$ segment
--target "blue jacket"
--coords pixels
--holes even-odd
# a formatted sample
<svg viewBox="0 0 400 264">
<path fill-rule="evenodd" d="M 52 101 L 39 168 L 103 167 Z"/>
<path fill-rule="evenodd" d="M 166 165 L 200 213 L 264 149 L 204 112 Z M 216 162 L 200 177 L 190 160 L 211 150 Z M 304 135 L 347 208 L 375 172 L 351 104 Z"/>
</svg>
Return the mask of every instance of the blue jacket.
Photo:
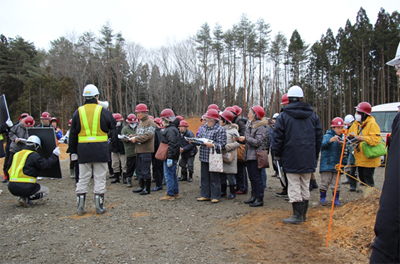
<svg viewBox="0 0 400 264">
<path fill-rule="evenodd" d="M 333 142 L 330 142 L 330 139 L 336 135 L 337 135 L 335 131 L 331 129 L 326 132 L 326 133 L 323 138 L 321 146 L 320 170 L 320 172 L 338 172 L 335 168 L 336 164 L 339 164 L 340 160 L 341 150 L 342 146 L 337 141 Z"/>
<path fill-rule="evenodd" d="M 278 116 L 273 132 L 274 138 L 274 142 L 272 147 L 275 157 L 281 157 L 281 165 L 286 173 L 314 173 L 320 150 L 323 134 L 321 124 L 319 118 L 313 110 L 312 106 L 310 104 L 302 102 L 292 102 L 282 109 L 282 113 Z"/>
</svg>

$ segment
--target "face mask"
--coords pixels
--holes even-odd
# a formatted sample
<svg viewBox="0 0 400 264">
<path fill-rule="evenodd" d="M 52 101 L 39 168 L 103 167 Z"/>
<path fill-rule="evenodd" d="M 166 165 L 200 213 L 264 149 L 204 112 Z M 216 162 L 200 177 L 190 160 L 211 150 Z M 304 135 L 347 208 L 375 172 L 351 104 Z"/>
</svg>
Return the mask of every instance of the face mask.
<svg viewBox="0 0 400 264">
<path fill-rule="evenodd" d="M 359 114 L 355 114 L 355 119 L 357 122 L 361 122 L 362 118 L 363 117 Z"/>
<path fill-rule="evenodd" d="M 121 126 L 121 122 L 119 120 L 116 125 L 117 126 Z"/>
<path fill-rule="evenodd" d="M 137 125 L 136 123 L 132 123 L 128 125 L 133 129 L 135 129 Z"/>
</svg>

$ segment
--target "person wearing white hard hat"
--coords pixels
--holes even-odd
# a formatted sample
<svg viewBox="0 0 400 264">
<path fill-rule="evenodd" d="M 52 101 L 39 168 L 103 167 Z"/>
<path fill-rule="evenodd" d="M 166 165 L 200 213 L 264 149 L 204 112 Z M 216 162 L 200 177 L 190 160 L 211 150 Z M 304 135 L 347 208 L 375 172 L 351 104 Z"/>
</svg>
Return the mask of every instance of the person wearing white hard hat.
<svg viewBox="0 0 400 264">
<path fill-rule="evenodd" d="M 400 248 L 399 244 L 400 238 L 400 203 L 399 188 L 400 184 L 399 165 L 400 125 L 400 113 L 398 113 L 394 119 L 392 126 L 392 133 L 389 141 L 386 167 L 385 174 L 385 180 L 380 198 L 380 206 L 377 215 L 374 229 L 376 237 L 371 246 L 373 250 L 370 259 L 370 263 L 400 263 Z M 388 65 L 395 66 L 397 65 L 397 74 L 400 78 L 400 43 L 396 54 L 396 58 L 387 63 Z"/>
<path fill-rule="evenodd" d="M 45 186 L 36 183 L 37 177 L 42 169 L 48 169 L 58 162 L 57 158 L 61 152 L 57 146 L 53 151 L 53 155 L 52 155 L 46 159 L 38 154 L 37 151 L 41 146 L 41 141 L 39 137 L 34 135 L 28 137 L 26 141 L 26 146 L 20 151 L 16 153 L 13 157 L 9 172 L 10 180 L 9 178 L 8 188 L 12 195 L 20 197 L 19 201 L 20 205 L 27 207 L 32 205 L 32 200 L 40 199 L 49 194 L 49 189 Z"/>
<path fill-rule="evenodd" d="M 310 104 L 302 102 L 304 96 L 303 91 L 299 86 L 292 86 L 288 91 L 287 95 L 289 100 L 289 104 L 283 108 L 282 112 L 278 117 L 273 131 L 274 137 L 274 144 L 272 148 L 275 155 L 275 162 L 279 162 L 287 176 L 289 184 L 288 189 L 288 194 L 293 210 L 292 216 L 283 220 L 284 223 L 295 224 L 303 223 L 306 219 L 306 215 L 310 196 L 309 186 L 311 175 L 316 170 L 323 134 L 320 120 Z"/>
<path fill-rule="evenodd" d="M 84 105 L 78 108 L 73 115 L 71 125 L 70 132 L 68 153 L 71 153 L 71 160 L 78 160 L 79 168 L 79 180 L 76 186 L 76 191 L 78 201 L 77 214 L 84 215 L 84 206 L 86 198 L 86 194 L 89 190 L 89 185 L 92 174 L 94 181 L 94 190 L 96 210 L 96 214 L 101 214 L 105 212 L 104 201 L 104 194 L 106 191 L 106 179 L 107 165 L 110 160 L 110 156 L 107 133 L 116 127 L 116 121 L 108 110 L 98 103 L 99 91 L 95 85 L 91 84 L 85 86 L 83 93 L 85 100 Z"/>
</svg>

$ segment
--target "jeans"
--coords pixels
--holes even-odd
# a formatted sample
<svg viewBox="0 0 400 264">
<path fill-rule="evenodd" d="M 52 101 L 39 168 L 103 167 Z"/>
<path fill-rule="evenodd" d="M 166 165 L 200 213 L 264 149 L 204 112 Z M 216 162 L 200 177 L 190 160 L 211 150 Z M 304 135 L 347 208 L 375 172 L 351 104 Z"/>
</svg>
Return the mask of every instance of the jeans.
<svg viewBox="0 0 400 264">
<path fill-rule="evenodd" d="M 263 186 L 264 189 L 268 188 L 267 187 L 267 178 L 266 169 L 264 168 L 262 169 L 261 170 L 261 174 Z"/>
<path fill-rule="evenodd" d="M 171 168 L 167 166 L 167 161 L 165 161 L 163 162 L 164 172 L 165 179 L 167 187 L 167 195 L 172 197 L 176 194 L 179 194 L 179 190 L 177 173 L 177 164 L 178 160 L 173 160 Z"/>
</svg>

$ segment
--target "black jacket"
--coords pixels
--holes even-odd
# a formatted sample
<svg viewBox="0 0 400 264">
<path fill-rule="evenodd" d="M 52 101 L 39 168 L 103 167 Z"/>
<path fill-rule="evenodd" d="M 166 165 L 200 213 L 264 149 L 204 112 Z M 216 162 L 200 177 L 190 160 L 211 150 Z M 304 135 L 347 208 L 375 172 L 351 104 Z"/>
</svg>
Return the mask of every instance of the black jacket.
<svg viewBox="0 0 400 264">
<path fill-rule="evenodd" d="M 385 263 L 400 263 L 400 257 L 400 201 L 399 186 L 400 188 L 399 173 L 400 169 L 399 164 L 400 159 L 399 155 L 400 137 L 400 113 L 398 113 L 395 118 L 392 125 L 392 132 L 390 142 L 390 146 L 388 151 L 385 178 L 380 199 L 380 206 L 378 211 L 374 230 L 376 235 L 375 240 L 372 245 L 373 250 L 378 251 L 387 258 Z M 374 252 L 370 259 L 373 259 Z"/>
<path fill-rule="evenodd" d="M 160 128 L 156 127 L 155 129 L 154 144 L 154 151 L 153 156 L 154 156 L 158 149 L 161 142 L 162 137 L 162 133 Z"/>
<path fill-rule="evenodd" d="M 167 144 L 168 144 L 167 160 L 168 159 L 177 160 L 179 159 L 180 151 L 180 133 L 178 128 L 180 121 L 179 119 L 176 119 L 166 127 L 162 133 L 162 138 L 161 142 Z"/>
<path fill-rule="evenodd" d="M 238 131 L 240 136 L 244 136 L 246 129 L 246 124 L 248 120 L 245 118 L 239 118 L 235 116 L 233 122 L 234 123 L 238 125 L 239 127 Z"/>
<path fill-rule="evenodd" d="M 193 138 L 194 136 L 194 135 L 190 130 L 186 129 L 187 130 L 183 133 L 184 134 L 180 133 L 180 147 L 183 148 L 183 153 L 181 153 L 182 158 L 188 159 L 186 158 L 192 157 L 196 155 L 198 151 L 197 147 L 193 144 L 189 144 L 189 143 L 185 138 L 185 137 L 189 138 Z"/>
<path fill-rule="evenodd" d="M 27 146 L 23 149 L 28 149 L 34 151 L 33 153 L 29 154 L 26 160 L 25 164 L 23 168 L 23 173 L 28 176 L 37 177 L 42 169 L 47 169 L 51 167 L 59 161 L 57 157 L 54 153 L 47 159 L 46 159 L 38 154 L 33 147 Z M 11 193 L 16 196 L 28 197 L 36 193 L 40 188 L 40 184 L 35 183 L 8 182 L 8 188 Z"/>
<path fill-rule="evenodd" d="M 110 155 L 109 146 L 107 141 L 103 142 L 87 143 L 78 143 L 78 134 L 80 133 L 81 129 L 79 110 L 77 109 L 72 117 L 72 121 L 70 130 L 69 147 L 67 151 L 69 153 L 74 154 L 74 153 L 78 154 L 78 163 L 82 164 L 83 163 L 106 162 L 110 161 Z M 101 110 L 100 125 L 101 130 L 107 133 L 111 130 L 115 128 L 116 124 L 116 120 L 112 116 L 111 112 L 104 108 Z M 85 104 L 97 104 L 97 99 L 90 99 L 85 101 Z"/>
<path fill-rule="evenodd" d="M 285 173 L 311 173 L 315 172 L 317 162 L 321 146 L 323 135 L 321 124 L 319 118 L 313 110 L 312 106 L 310 104 L 302 102 L 292 102 L 286 106 L 278 117 L 273 131 L 274 141 L 272 148 L 276 157 L 281 157 L 281 165 Z"/>
<path fill-rule="evenodd" d="M 118 126 L 114 129 L 110 130 L 110 132 L 109 133 L 111 142 L 110 143 L 110 151 L 114 153 L 118 153 L 124 156 L 125 152 L 124 146 L 122 140 L 118 139 L 118 134 L 121 135 L 122 133 L 123 125 L 120 126 Z"/>
</svg>

